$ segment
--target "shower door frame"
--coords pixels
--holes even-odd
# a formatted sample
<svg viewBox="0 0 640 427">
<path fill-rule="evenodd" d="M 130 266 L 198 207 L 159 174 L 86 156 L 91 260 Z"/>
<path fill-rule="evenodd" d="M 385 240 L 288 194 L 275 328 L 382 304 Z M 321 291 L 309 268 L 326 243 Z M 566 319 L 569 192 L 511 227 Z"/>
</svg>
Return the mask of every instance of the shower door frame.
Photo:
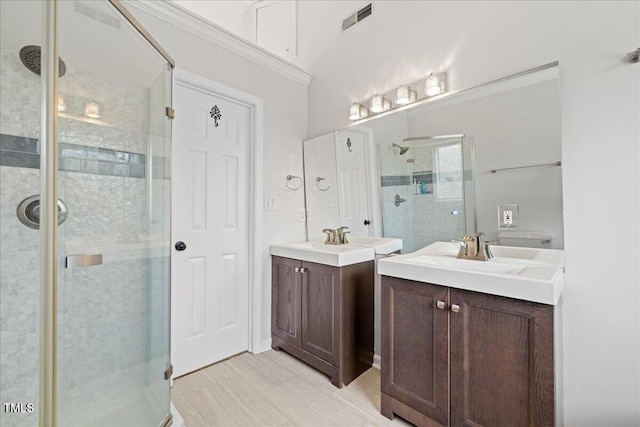
<svg viewBox="0 0 640 427">
<path fill-rule="evenodd" d="M 57 276 L 58 265 L 57 256 L 57 241 L 58 207 L 57 203 L 58 161 L 57 117 L 58 77 L 58 0 L 42 1 L 41 86 L 41 132 L 40 179 L 41 183 L 40 226 L 40 300 L 39 355 L 39 426 L 55 426 L 57 419 L 56 381 L 57 375 Z M 143 37 L 167 62 L 174 70 L 176 62 L 143 27 L 119 0 L 107 0 Z M 171 414 L 164 424 L 170 423 Z"/>
</svg>

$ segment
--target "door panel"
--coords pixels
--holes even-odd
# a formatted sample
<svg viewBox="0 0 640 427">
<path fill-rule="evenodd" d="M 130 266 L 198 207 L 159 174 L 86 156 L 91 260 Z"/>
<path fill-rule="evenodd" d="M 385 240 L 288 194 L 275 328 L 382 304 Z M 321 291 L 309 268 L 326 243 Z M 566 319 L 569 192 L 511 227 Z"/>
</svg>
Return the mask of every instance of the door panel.
<svg viewBox="0 0 640 427">
<path fill-rule="evenodd" d="M 448 307 L 448 289 L 444 287 L 420 283 L 416 284 L 409 281 L 382 276 L 382 319 L 381 324 L 386 326 L 382 329 L 381 370 L 381 388 L 382 392 L 413 408 L 444 425 L 448 425 L 449 400 L 448 310 L 437 309 L 437 301 L 443 301 Z"/>
<path fill-rule="evenodd" d="M 272 333 L 297 347 L 301 347 L 301 285 L 302 275 L 294 269 L 301 267 L 300 261 L 273 256 L 272 259 Z"/>
<path fill-rule="evenodd" d="M 184 85 L 177 83 L 175 97 L 174 144 L 173 239 L 184 241 L 188 247 L 182 252 L 173 251 L 172 349 L 175 375 L 178 376 L 248 349 L 248 287 L 249 283 L 248 272 L 248 173 L 251 112 L 248 107 Z M 190 333 L 195 322 L 202 328 L 198 335 Z M 190 266 L 197 260 L 199 264 L 197 272 Z"/>
<path fill-rule="evenodd" d="M 458 313 L 451 312 L 451 363 L 453 367 L 451 374 L 451 425 L 486 426 L 554 426 L 553 337 L 543 331 L 553 331 L 553 306 L 451 289 L 451 303 L 461 306 Z"/>
<path fill-rule="evenodd" d="M 367 148 L 364 134 L 350 131 L 337 131 L 336 136 L 336 156 L 339 192 L 340 226 L 349 226 L 349 230 L 353 235 L 370 236 L 370 227 L 364 224 L 365 220 L 371 220 L 368 192 L 367 157 Z"/>
<path fill-rule="evenodd" d="M 339 354 L 340 332 L 339 325 L 340 319 L 339 315 L 340 311 L 340 272 L 339 268 L 304 262 L 302 267 L 306 269 L 302 276 L 302 348 L 310 353 L 319 357 L 335 366 L 339 366 Z"/>
</svg>

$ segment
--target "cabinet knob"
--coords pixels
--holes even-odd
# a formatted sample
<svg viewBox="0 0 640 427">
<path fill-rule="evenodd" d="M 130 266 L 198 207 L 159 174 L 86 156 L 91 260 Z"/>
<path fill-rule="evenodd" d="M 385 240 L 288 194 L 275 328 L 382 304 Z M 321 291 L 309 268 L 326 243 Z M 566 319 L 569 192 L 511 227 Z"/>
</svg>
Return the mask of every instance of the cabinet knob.
<svg viewBox="0 0 640 427">
<path fill-rule="evenodd" d="M 446 309 L 446 303 L 443 301 L 437 301 L 436 305 L 438 309 Z"/>
<path fill-rule="evenodd" d="M 460 311 L 460 306 L 456 304 L 452 304 L 451 307 L 451 311 L 457 313 Z"/>
<path fill-rule="evenodd" d="M 307 269 L 308 268 L 302 267 L 301 267 L 299 271 L 301 272 L 299 273 L 306 273 Z"/>
<path fill-rule="evenodd" d="M 300 271 L 300 267 L 295 267 L 294 270 L 295 272 L 299 273 Z"/>
</svg>

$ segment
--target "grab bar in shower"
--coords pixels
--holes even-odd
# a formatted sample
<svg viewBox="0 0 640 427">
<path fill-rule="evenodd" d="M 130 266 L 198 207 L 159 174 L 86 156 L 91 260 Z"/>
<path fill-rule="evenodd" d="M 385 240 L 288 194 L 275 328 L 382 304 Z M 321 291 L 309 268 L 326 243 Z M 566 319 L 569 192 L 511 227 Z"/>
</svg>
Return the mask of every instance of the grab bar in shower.
<svg viewBox="0 0 640 427">
<path fill-rule="evenodd" d="M 557 161 L 557 162 L 542 164 L 529 165 L 525 166 L 521 166 L 506 168 L 491 169 L 490 172 L 493 173 L 500 171 L 519 169 L 528 168 L 538 167 L 549 166 L 561 166 L 562 162 L 561 161 Z"/>
<path fill-rule="evenodd" d="M 65 268 L 76 268 L 93 266 L 97 265 L 101 265 L 103 262 L 103 254 L 84 254 L 82 255 L 72 255 L 66 256 L 65 263 Z"/>
</svg>

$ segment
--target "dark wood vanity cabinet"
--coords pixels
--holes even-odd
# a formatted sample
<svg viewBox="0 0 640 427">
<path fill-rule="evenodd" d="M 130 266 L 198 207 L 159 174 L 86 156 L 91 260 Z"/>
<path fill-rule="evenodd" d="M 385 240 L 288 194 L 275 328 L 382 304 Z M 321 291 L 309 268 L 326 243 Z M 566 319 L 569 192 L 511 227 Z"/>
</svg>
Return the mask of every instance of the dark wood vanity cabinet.
<svg viewBox="0 0 640 427">
<path fill-rule="evenodd" d="M 554 412 L 553 306 L 383 276 L 382 281 L 381 346 L 381 413 L 389 418 L 398 415 L 419 426 L 554 426 Z"/>
<path fill-rule="evenodd" d="M 373 328 L 374 262 L 370 261 L 341 267 L 335 267 L 281 257 L 272 256 L 272 347 L 277 350 L 282 349 L 329 376 L 336 387 L 349 384 L 352 380 L 371 367 L 373 360 Z"/>
</svg>

